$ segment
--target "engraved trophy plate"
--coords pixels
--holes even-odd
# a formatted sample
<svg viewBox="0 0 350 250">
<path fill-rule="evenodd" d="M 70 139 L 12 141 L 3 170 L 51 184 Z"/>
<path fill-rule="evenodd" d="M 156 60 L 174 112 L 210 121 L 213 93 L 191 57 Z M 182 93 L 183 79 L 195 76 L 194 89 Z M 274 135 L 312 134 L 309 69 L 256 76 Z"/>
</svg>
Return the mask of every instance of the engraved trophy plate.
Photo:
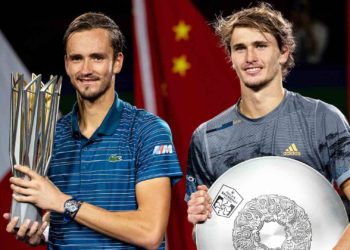
<svg viewBox="0 0 350 250">
<path fill-rule="evenodd" d="M 273 156 L 269 156 L 248 160 L 233 167 L 223 174 L 209 189 L 209 193 L 213 200 L 212 207 L 212 218 L 201 224 L 196 224 L 196 243 L 199 250 L 227 249 L 242 250 L 292 250 L 297 249 L 310 250 L 329 250 L 336 244 L 348 223 L 348 219 L 345 208 L 339 196 L 330 183 L 318 172 L 304 163 L 288 158 Z"/>
<path fill-rule="evenodd" d="M 57 118 L 62 79 L 52 75 L 50 79 L 45 85 L 41 80 L 41 75 L 33 75 L 30 82 L 25 81 L 23 75 L 19 74 L 13 75 L 12 73 L 11 78 L 12 89 L 11 93 L 10 114 L 10 133 L 9 144 L 10 162 L 12 166 L 12 173 L 14 177 L 29 178 L 14 169 L 14 165 L 18 164 L 27 166 L 42 176 L 46 176 L 53 146 L 53 140 Z M 11 209 L 11 218 L 18 216 L 19 220 L 16 226 L 18 227 L 27 219 L 41 222 L 41 211 L 31 203 L 20 203 L 13 199 Z"/>
</svg>

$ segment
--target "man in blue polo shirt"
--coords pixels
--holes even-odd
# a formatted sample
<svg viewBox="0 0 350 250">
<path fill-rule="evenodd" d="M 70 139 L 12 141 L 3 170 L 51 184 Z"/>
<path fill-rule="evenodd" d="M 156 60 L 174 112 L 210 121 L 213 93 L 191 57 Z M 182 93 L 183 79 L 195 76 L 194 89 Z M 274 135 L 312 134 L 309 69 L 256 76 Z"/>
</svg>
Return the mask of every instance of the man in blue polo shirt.
<svg viewBox="0 0 350 250">
<path fill-rule="evenodd" d="M 64 37 L 66 71 L 77 93 L 77 101 L 72 111 L 58 122 L 55 136 L 53 153 L 48 176 L 50 180 L 43 178 L 24 166 L 15 167 L 30 177 L 30 181 L 11 177 L 12 189 L 17 193 L 25 196 L 14 196 L 19 202 L 30 202 L 51 213 L 49 222 L 45 222 L 40 226 L 36 222 L 29 228 L 29 221 L 25 222 L 16 233 L 14 229 L 17 219 L 10 220 L 6 231 L 16 234 L 21 239 L 32 245 L 42 244 L 43 232 L 49 223 L 48 249 L 164 249 L 164 236 L 167 225 L 170 207 L 171 185 L 177 182 L 182 175 L 168 125 L 158 117 L 143 110 L 138 109 L 119 99 L 114 89 L 115 76 L 122 69 L 124 39 L 117 25 L 108 17 L 99 13 L 85 13 L 74 20 L 68 28 Z M 4 218 L 10 217 L 5 213 Z"/>
</svg>

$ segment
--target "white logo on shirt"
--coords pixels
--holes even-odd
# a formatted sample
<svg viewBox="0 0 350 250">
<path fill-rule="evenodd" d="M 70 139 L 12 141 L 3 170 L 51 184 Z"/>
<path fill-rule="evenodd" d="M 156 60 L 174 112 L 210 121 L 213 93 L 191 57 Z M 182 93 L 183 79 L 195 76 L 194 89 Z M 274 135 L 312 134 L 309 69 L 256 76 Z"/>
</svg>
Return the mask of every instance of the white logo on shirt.
<svg viewBox="0 0 350 250">
<path fill-rule="evenodd" d="M 172 154 L 173 152 L 173 148 L 171 144 L 169 145 L 158 145 L 154 147 L 153 154 Z"/>
</svg>

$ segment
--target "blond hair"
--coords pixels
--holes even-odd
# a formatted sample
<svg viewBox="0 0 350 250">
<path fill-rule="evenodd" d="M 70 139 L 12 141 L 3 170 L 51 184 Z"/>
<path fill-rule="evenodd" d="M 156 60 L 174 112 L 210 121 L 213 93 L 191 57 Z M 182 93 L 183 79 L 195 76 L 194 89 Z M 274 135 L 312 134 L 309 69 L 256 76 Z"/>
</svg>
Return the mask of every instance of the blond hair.
<svg viewBox="0 0 350 250">
<path fill-rule="evenodd" d="M 289 56 L 286 62 L 282 67 L 283 79 L 294 66 L 294 59 L 293 54 L 296 46 L 292 29 L 292 24 L 282 16 L 281 12 L 273 9 L 271 5 L 263 2 L 258 5 L 259 6 L 247 8 L 237 12 L 232 13 L 230 16 L 224 18 L 223 16 L 218 17 L 214 27 L 217 35 L 220 37 L 224 47 L 229 55 L 231 54 L 231 49 L 230 44 L 233 31 L 236 27 L 241 27 L 254 28 L 262 32 L 266 32 L 274 36 L 277 42 L 280 51 L 284 51 L 286 47 L 289 51 Z"/>
</svg>

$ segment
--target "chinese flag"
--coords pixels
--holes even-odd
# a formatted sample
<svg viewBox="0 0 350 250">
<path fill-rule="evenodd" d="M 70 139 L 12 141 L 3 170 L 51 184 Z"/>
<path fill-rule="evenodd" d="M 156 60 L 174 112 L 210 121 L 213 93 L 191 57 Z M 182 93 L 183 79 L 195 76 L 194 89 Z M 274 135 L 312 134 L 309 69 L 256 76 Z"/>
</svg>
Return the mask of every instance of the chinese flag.
<svg viewBox="0 0 350 250">
<path fill-rule="evenodd" d="M 187 153 L 192 133 L 198 125 L 216 115 L 235 103 L 239 96 L 239 81 L 229 63 L 226 55 L 212 29 L 189 0 L 133 0 L 134 23 L 135 73 L 135 89 L 136 105 L 157 114 L 168 122 L 171 128 L 176 149 L 184 174 L 186 171 Z M 181 182 L 174 187 L 172 197 L 172 208 L 167 235 L 168 248 L 172 250 L 185 249 L 195 249 L 191 236 L 192 226 L 187 220 L 187 206 L 184 200 L 185 190 L 185 177 Z"/>
</svg>

